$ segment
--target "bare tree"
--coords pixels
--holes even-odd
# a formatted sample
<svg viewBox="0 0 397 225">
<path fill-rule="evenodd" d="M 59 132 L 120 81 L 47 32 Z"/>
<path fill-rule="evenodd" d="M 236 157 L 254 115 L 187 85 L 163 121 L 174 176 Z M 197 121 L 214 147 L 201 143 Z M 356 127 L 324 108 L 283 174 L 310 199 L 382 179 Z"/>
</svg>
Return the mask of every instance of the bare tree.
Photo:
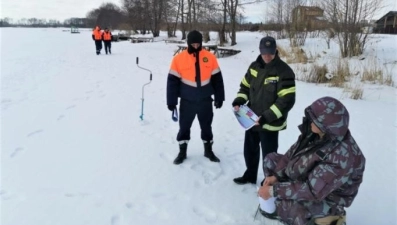
<svg viewBox="0 0 397 225">
<path fill-rule="evenodd" d="M 12 22 L 12 19 L 8 17 L 7 17 L 0 19 L 0 27 L 6 27 L 11 26 Z"/>
<path fill-rule="evenodd" d="M 89 12 L 88 12 L 86 17 L 95 21 L 96 25 L 99 25 L 103 27 L 115 28 L 124 21 L 124 16 L 121 10 L 118 6 L 113 3 L 103 3 L 98 9 L 94 9 Z"/>
<path fill-rule="evenodd" d="M 123 0 L 122 5 L 123 5 L 123 9 L 125 12 L 128 18 L 128 22 L 134 30 L 134 31 L 138 33 L 145 34 L 149 28 L 150 21 L 149 17 L 150 15 L 149 4 L 149 0 Z"/>
<path fill-rule="evenodd" d="M 150 28 L 154 37 L 158 37 L 160 32 L 160 27 L 162 20 L 164 12 L 165 4 L 166 4 L 166 0 L 152 0 L 149 2 L 150 14 Z"/>
<path fill-rule="evenodd" d="M 227 12 L 228 6 L 228 1 L 230 0 L 221 0 L 222 10 L 222 18 L 223 18 L 221 27 L 220 28 L 218 31 L 219 41 L 220 46 L 223 46 L 226 42 L 227 44 L 226 31 L 226 26 L 228 17 L 228 10 Z"/>
<path fill-rule="evenodd" d="M 339 44 L 341 56 L 344 57 L 350 57 L 359 55 L 363 53 L 368 37 L 368 31 L 363 30 L 363 21 L 367 21 L 373 18 L 374 14 L 382 7 L 382 0 L 323 0 L 323 6 L 327 17 L 332 23 L 332 27 L 334 30 Z"/>
<path fill-rule="evenodd" d="M 270 20 L 274 21 L 275 23 L 279 28 L 278 30 L 277 28 L 277 36 L 274 38 L 281 39 L 286 37 L 285 33 L 284 35 L 285 26 L 286 28 L 284 17 L 285 13 L 287 13 L 285 9 L 287 8 L 286 1 L 287 0 L 271 0 L 273 1 L 269 3 L 268 12 L 267 12 L 269 16 Z"/>
<path fill-rule="evenodd" d="M 168 37 L 176 37 L 176 32 L 179 16 L 179 9 L 180 11 L 179 5 L 177 0 L 166 0 L 165 3 L 163 10 L 163 12 L 164 16 L 163 16 L 166 27 Z"/>
<path fill-rule="evenodd" d="M 232 46 L 237 44 L 236 39 L 236 31 L 237 15 L 239 4 L 239 0 L 229 0 L 228 9 L 230 17 L 231 31 L 231 44 Z"/>
</svg>

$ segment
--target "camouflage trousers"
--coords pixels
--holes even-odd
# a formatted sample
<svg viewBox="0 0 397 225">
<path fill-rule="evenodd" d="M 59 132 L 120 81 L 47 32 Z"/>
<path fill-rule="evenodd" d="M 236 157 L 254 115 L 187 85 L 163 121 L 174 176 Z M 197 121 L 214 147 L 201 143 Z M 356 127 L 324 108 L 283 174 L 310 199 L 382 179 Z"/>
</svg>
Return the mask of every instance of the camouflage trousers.
<svg viewBox="0 0 397 225">
<path fill-rule="evenodd" d="M 283 222 L 288 225 L 307 225 L 315 218 L 328 216 L 331 206 L 325 201 L 318 202 L 306 201 L 299 201 L 284 199 L 276 199 L 275 203 L 276 205 L 276 212 L 279 219 Z M 273 174 L 273 170 L 275 169 L 277 164 L 282 157 L 282 155 L 275 153 L 269 153 L 266 157 L 263 163 L 264 175 Z"/>
</svg>

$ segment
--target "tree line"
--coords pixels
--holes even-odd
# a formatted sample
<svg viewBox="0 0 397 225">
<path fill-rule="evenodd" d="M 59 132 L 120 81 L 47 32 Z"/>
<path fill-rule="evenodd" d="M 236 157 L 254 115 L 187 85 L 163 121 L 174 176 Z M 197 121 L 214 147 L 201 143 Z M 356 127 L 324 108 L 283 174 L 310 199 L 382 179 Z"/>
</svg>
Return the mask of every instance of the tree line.
<svg viewBox="0 0 397 225">
<path fill-rule="evenodd" d="M 292 46 L 300 46 L 304 44 L 310 30 L 302 29 L 302 24 L 298 24 L 294 18 L 293 9 L 299 6 L 315 6 L 324 10 L 323 20 L 327 21 L 327 25 L 323 29 L 322 33 L 328 42 L 332 39 L 336 39 L 341 44 L 341 57 L 349 57 L 358 55 L 362 53 L 368 40 L 368 33 L 362 31 L 362 21 L 372 19 L 374 15 L 382 6 L 382 0 L 324 0 L 320 1 L 310 0 L 267 0 L 263 13 L 265 24 L 259 24 L 245 23 L 246 18 L 243 6 L 262 2 L 266 0 L 121 0 L 121 6 L 111 3 L 104 3 L 97 8 L 91 10 L 86 14 L 86 18 L 70 18 L 62 23 L 55 20 L 46 20 L 33 18 L 16 21 L 18 26 L 30 26 L 37 27 L 48 26 L 52 27 L 62 26 L 93 27 L 97 25 L 111 29 L 126 30 L 141 34 L 151 33 L 154 37 L 158 37 L 161 29 L 167 31 L 168 37 L 175 37 L 177 29 L 182 32 L 182 40 L 186 39 L 187 33 L 194 28 L 203 32 L 205 42 L 210 39 L 209 32 L 214 31 L 218 32 L 219 44 L 222 46 L 230 40 L 230 45 L 237 45 L 236 32 L 242 30 L 263 30 L 270 29 L 277 32 L 276 38 L 289 38 Z M 12 26 L 12 21 L 8 18 L 0 19 L 0 26 Z"/>
<path fill-rule="evenodd" d="M 0 18 L 0 27 L 55 27 L 53 28 L 60 27 L 66 27 L 73 26 L 83 28 L 91 28 L 95 21 L 90 21 L 90 19 L 84 18 L 71 18 L 67 19 L 62 22 L 58 20 L 52 19 L 46 20 L 48 19 L 30 18 L 24 18 L 17 20 L 13 20 L 12 18 L 6 17 L 4 18 Z"/>
<path fill-rule="evenodd" d="M 239 28 L 238 26 L 244 23 L 245 16 L 243 11 L 245 4 L 259 3 L 265 0 L 121 0 L 121 8 L 112 3 L 104 3 L 99 8 L 94 9 L 87 13 L 87 18 L 97 22 L 96 24 L 113 28 L 121 28 L 127 30 L 132 30 L 137 33 L 144 34 L 150 32 L 155 37 L 159 36 L 161 30 L 166 30 L 169 37 L 175 37 L 177 29 L 182 31 L 182 39 L 185 39 L 188 31 L 195 29 L 199 30 L 203 32 L 205 41 L 209 41 L 209 31 L 219 31 L 220 46 L 227 42 L 229 37 L 232 45 L 236 45 L 236 32 Z"/>
</svg>

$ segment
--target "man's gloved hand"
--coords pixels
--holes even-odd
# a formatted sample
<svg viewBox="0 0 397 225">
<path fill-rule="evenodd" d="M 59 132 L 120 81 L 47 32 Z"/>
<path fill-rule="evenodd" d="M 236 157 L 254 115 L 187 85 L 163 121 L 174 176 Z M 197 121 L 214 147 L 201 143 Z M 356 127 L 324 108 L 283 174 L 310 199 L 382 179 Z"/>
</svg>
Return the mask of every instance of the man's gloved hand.
<svg viewBox="0 0 397 225">
<path fill-rule="evenodd" d="M 235 106 L 240 106 L 245 104 L 246 102 L 246 100 L 245 99 L 241 97 L 237 97 L 237 99 L 236 97 L 232 103 L 233 108 Z"/>
<path fill-rule="evenodd" d="M 259 119 L 258 123 L 259 123 L 260 126 L 263 126 L 266 122 L 266 120 L 264 116 L 262 115 Z"/>
<path fill-rule="evenodd" d="M 175 110 L 176 109 L 176 105 L 168 105 L 168 109 L 171 111 Z"/>
<path fill-rule="evenodd" d="M 222 107 L 223 103 L 223 101 L 216 101 L 215 100 L 214 105 L 216 109 L 220 109 Z"/>
</svg>

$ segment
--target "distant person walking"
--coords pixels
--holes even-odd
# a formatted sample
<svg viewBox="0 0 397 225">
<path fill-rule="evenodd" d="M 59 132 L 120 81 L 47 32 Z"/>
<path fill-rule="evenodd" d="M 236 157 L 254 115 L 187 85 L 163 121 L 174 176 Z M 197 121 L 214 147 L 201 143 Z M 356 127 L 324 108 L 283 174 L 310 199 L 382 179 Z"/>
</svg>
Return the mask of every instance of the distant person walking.
<svg viewBox="0 0 397 225">
<path fill-rule="evenodd" d="M 105 29 L 102 35 L 102 39 L 104 43 L 105 51 L 106 54 L 108 54 L 108 51 L 110 55 L 111 53 L 111 42 L 113 37 L 111 32 L 110 32 L 108 28 L 105 28 Z"/>
<path fill-rule="evenodd" d="M 99 55 L 101 51 L 102 47 L 102 32 L 100 26 L 95 26 L 97 27 L 93 30 L 92 37 L 92 38 L 95 42 L 96 50 L 96 54 Z"/>
</svg>

